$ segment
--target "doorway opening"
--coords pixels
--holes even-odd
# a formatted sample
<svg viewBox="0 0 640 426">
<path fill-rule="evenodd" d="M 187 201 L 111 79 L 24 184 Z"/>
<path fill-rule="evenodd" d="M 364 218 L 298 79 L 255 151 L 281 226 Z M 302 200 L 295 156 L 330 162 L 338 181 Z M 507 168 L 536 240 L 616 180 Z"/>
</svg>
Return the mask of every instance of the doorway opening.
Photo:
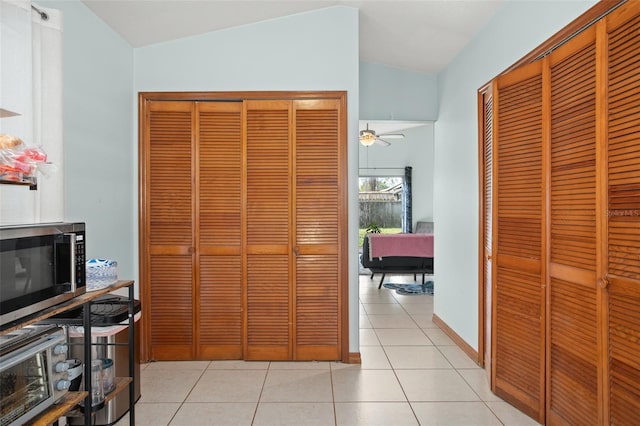
<svg viewBox="0 0 640 426">
<path fill-rule="evenodd" d="M 360 176 L 359 181 L 359 247 L 362 247 L 363 239 L 366 232 L 395 233 L 406 232 L 405 196 L 406 190 L 404 176 Z"/>
<path fill-rule="evenodd" d="M 390 173 L 385 175 L 375 174 L 364 174 L 359 176 L 359 255 L 360 275 L 370 273 L 366 268 L 362 267 L 363 245 L 365 235 L 369 232 L 375 232 L 392 234 L 412 232 L 412 168 L 408 166 L 404 168 L 404 174 L 399 174 L 402 168 L 387 169 L 387 172 L 394 170 Z"/>
</svg>

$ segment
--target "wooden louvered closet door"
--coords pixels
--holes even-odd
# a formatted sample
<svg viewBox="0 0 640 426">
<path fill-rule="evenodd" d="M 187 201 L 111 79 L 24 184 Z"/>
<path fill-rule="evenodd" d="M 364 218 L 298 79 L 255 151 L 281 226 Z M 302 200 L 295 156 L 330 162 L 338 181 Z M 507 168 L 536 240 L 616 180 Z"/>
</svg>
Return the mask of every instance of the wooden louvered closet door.
<svg viewBox="0 0 640 426">
<path fill-rule="evenodd" d="M 492 383 L 497 394 L 539 421 L 544 420 L 544 352 L 545 344 L 544 311 L 545 303 L 543 287 L 545 273 L 543 236 L 545 207 L 543 193 L 542 122 L 542 67 L 539 61 L 499 77 L 494 95 L 495 111 L 494 131 L 496 135 L 494 150 L 496 189 L 494 196 L 495 214 L 493 288 L 494 320 L 492 358 Z"/>
<path fill-rule="evenodd" d="M 294 101 L 295 147 L 294 181 L 295 191 L 294 229 L 295 237 L 294 255 L 295 283 L 294 289 L 295 319 L 294 360 L 334 360 L 340 358 L 340 285 L 341 266 L 339 261 L 340 213 L 343 208 L 341 182 L 340 157 L 344 155 L 343 146 L 339 145 L 341 129 L 339 100 L 307 101 Z"/>
<path fill-rule="evenodd" d="M 150 358 L 155 360 L 198 359 L 236 359 L 242 357 L 242 280 L 241 247 L 242 125 L 242 102 L 183 102 L 159 101 L 150 103 L 147 122 L 149 162 L 147 167 L 149 224 L 148 270 L 151 283 L 150 290 Z"/>
<path fill-rule="evenodd" d="M 547 424 L 597 424 L 599 418 L 598 389 L 598 352 L 599 346 L 597 304 L 598 294 L 596 282 L 597 269 L 596 226 L 596 55 L 595 28 L 591 27 L 550 55 L 550 139 L 547 153 L 549 164 L 549 264 L 547 324 L 547 367 L 549 380 L 547 384 Z"/>
<path fill-rule="evenodd" d="M 606 40 L 608 63 L 606 67 L 608 125 L 606 147 L 606 171 L 603 175 L 604 185 L 602 210 L 606 222 L 603 238 L 607 255 L 604 261 L 606 274 L 601 282 L 602 286 L 607 288 L 606 308 L 608 324 L 607 334 L 608 344 L 608 367 L 606 395 L 609 413 L 608 418 L 611 425 L 640 425 L 640 138 L 640 7 L 637 2 L 630 2 L 607 17 Z"/>
<path fill-rule="evenodd" d="M 140 157 L 147 158 L 142 164 L 146 166 L 142 172 L 146 182 L 143 199 L 149 213 L 142 216 L 144 222 L 142 230 L 147 246 L 141 246 L 142 263 L 148 269 L 142 273 L 154 284 L 149 288 L 149 302 L 144 308 L 150 311 L 147 327 L 150 346 L 149 358 L 155 360 L 171 360 L 194 359 L 193 265 L 194 261 L 193 203 L 192 185 L 193 179 L 192 159 L 194 155 L 193 134 L 195 116 L 193 102 L 152 102 L 148 104 L 145 120 L 148 140 L 144 142 L 146 149 Z"/>
<path fill-rule="evenodd" d="M 292 102 L 287 100 L 246 100 L 246 181 L 246 254 L 247 322 L 245 358 L 251 360 L 292 360 L 292 294 L 293 277 L 290 272 L 292 263 L 291 230 L 291 189 L 292 185 L 290 157 L 292 149 Z"/>
<path fill-rule="evenodd" d="M 297 360 L 335 360 L 341 357 L 341 308 L 340 285 L 343 271 L 340 264 L 340 218 L 345 205 L 340 182 L 344 171 L 340 169 L 344 148 L 340 143 L 341 125 L 340 102 L 336 100 L 255 101 L 246 101 L 247 132 L 247 234 L 246 238 L 247 268 L 247 308 L 246 359 Z"/>
<path fill-rule="evenodd" d="M 345 92 L 287 94 L 242 92 L 236 101 L 228 94 L 197 94 L 198 100 L 191 99 L 192 94 L 141 94 L 140 185 L 141 190 L 140 231 L 141 298 L 148 310 L 144 310 L 145 360 L 236 359 L 259 360 L 348 360 L 346 300 L 347 286 L 346 220 L 347 216 L 345 120 Z"/>
<path fill-rule="evenodd" d="M 498 77 L 494 113 L 494 189 L 494 219 L 494 320 L 492 390 L 536 419 L 550 424 L 585 425 L 640 425 L 640 136 L 640 2 L 626 2 L 556 48 L 547 57 Z M 541 285 L 546 288 L 546 309 L 536 288 Z M 540 371 L 546 371 L 546 383 L 535 383 Z M 546 323 L 545 333 L 540 333 L 537 316 Z M 545 396 L 546 410 L 542 409 L 536 395 Z M 538 223 L 544 231 L 541 241 L 538 235 Z M 514 274 L 514 266 L 529 266 Z"/>
<path fill-rule="evenodd" d="M 481 257 L 480 275 L 481 279 L 480 291 L 484 294 L 484 310 L 481 314 L 480 329 L 483 333 L 479 333 L 484 340 L 484 367 L 489 380 L 492 372 L 491 341 L 492 335 L 491 331 L 492 295 L 493 241 L 492 229 L 493 221 L 493 113 L 494 105 L 492 91 L 493 82 L 491 86 L 481 91 L 479 104 L 482 127 L 481 131 L 480 148 L 482 155 L 480 164 L 481 176 L 482 207 L 480 236 L 482 236 L 480 243 Z"/>
<path fill-rule="evenodd" d="M 198 297 L 194 300 L 198 321 L 194 323 L 197 340 L 196 359 L 242 359 L 243 301 L 242 260 L 242 190 L 243 184 L 242 143 L 243 102 L 197 102 L 197 149 L 195 157 L 198 165 L 194 187 L 197 203 L 196 230 L 196 263 L 194 269 L 198 272 L 194 292 Z"/>
</svg>

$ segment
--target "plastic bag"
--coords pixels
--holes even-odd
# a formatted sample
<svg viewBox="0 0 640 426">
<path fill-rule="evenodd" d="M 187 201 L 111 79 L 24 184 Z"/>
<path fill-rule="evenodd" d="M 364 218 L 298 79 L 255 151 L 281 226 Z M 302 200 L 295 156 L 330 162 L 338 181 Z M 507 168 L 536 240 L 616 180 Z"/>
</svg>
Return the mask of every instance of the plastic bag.
<svg viewBox="0 0 640 426">
<path fill-rule="evenodd" d="M 51 167 L 47 167 L 47 156 L 43 149 L 39 147 L 27 147 L 21 139 L 7 135 L 0 135 L 0 180 L 21 181 L 33 178 L 40 167 L 43 172 L 51 173 Z"/>
</svg>

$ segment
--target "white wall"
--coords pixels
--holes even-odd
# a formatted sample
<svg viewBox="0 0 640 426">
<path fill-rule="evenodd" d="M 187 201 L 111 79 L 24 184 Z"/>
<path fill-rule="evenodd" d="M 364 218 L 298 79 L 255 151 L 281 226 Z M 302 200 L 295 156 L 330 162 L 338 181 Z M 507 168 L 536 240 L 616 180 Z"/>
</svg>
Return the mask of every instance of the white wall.
<svg viewBox="0 0 640 426">
<path fill-rule="evenodd" d="M 32 14 L 28 3 L 24 1 L 11 3 L 4 1 L 0 3 L 0 107 L 18 114 L 17 116 L 0 118 L 0 134 L 6 134 L 21 138 L 29 146 L 34 146 L 32 123 L 33 118 L 32 109 L 32 54 Z M 25 186 L 0 185 L 0 225 L 7 225 L 39 222 L 39 218 L 36 213 L 39 194 Z"/>
<path fill-rule="evenodd" d="M 438 107 L 437 76 L 433 74 L 413 72 L 374 63 L 360 62 L 360 118 L 364 120 L 394 120 L 417 121 L 431 121 L 437 119 Z"/>
<path fill-rule="evenodd" d="M 433 76 L 398 81 L 396 70 L 364 63 L 360 87 L 358 80 L 358 10 L 336 7 L 217 32 L 134 50 L 78 0 L 40 0 L 41 5 L 62 10 L 64 15 L 65 220 L 86 220 L 89 229 L 88 256 L 118 259 L 120 277 L 137 279 L 137 90 L 347 90 L 349 94 L 349 190 L 350 310 L 350 351 L 358 351 L 358 319 L 357 233 L 358 223 L 357 181 L 359 156 L 357 138 L 358 118 L 376 119 L 429 120 L 438 118 L 435 128 L 434 218 L 439 237 L 436 241 L 436 313 L 473 347 L 477 347 L 477 234 L 478 197 L 476 92 L 479 87 L 592 5 L 594 1 L 506 2 L 494 19 L 464 50 L 438 78 L 438 100 L 432 101 Z"/>
<path fill-rule="evenodd" d="M 64 220 L 64 201 L 62 111 L 62 14 L 56 9 L 42 7 L 49 19 L 43 20 L 40 14 L 33 11 L 29 1 L 8 1 L 2 0 L 0 7 L 0 106 L 20 115 L 0 118 L 0 133 L 20 137 L 26 147 L 40 147 L 46 154 L 48 164 L 39 164 L 35 176 L 38 180 L 36 192 L 24 186 L 0 185 L 0 225 L 56 222 Z"/>
<path fill-rule="evenodd" d="M 360 120 L 434 121 L 437 117 L 438 104 L 436 75 L 403 70 L 385 65 L 365 62 L 360 62 Z M 412 200 L 412 216 L 414 229 L 416 221 L 433 221 L 433 150 L 434 143 L 433 124 L 425 126 L 404 130 L 405 138 L 401 140 L 393 140 L 393 145 L 386 147 L 376 144 L 370 147 L 359 146 L 359 161 L 360 175 L 380 176 L 403 175 L 404 166 L 412 166 L 413 195 Z M 397 168 L 397 170 L 388 170 L 388 168 Z"/>
<path fill-rule="evenodd" d="M 349 137 L 348 144 L 349 226 L 350 336 L 350 352 L 359 351 L 358 296 L 358 201 L 357 197 L 358 147 L 358 9 L 344 7 L 333 7 L 295 15 L 135 49 L 134 91 L 236 91 L 259 90 L 348 90 L 348 109 Z"/>
<path fill-rule="evenodd" d="M 137 141 L 137 91 L 178 91 L 201 90 L 214 91 L 255 90 L 348 90 L 349 147 L 348 151 L 349 219 L 349 258 L 350 304 L 350 352 L 359 351 L 357 246 L 358 212 L 357 189 L 358 163 L 358 10 L 353 8 L 335 7 L 137 49 L 133 49 L 80 1 L 41 0 L 43 6 L 60 9 L 64 14 L 64 72 L 65 220 L 87 221 L 87 256 L 117 259 L 120 277 L 138 280 Z"/>
<path fill-rule="evenodd" d="M 133 212 L 134 197 L 132 184 L 135 180 L 132 153 L 132 124 L 135 117 L 131 100 L 133 87 L 133 49 L 80 1 L 54 1 L 45 0 L 37 2 L 44 6 L 60 9 L 63 14 L 63 79 L 64 163 L 65 221 L 85 221 L 87 225 L 87 258 L 99 257 L 118 260 L 118 275 L 123 278 L 133 278 L 137 258 L 133 251 L 133 242 L 137 237 L 133 230 Z"/>
<path fill-rule="evenodd" d="M 434 213 L 438 236 L 435 242 L 435 269 L 436 295 L 434 303 L 434 312 L 471 346 L 477 349 L 478 329 L 478 215 L 479 197 L 478 190 L 477 89 L 555 33 L 593 5 L 596 1 L 511 1 L 505 3 L 491 21 L 438 77 L 440 111 L 435 127 L 435 208 Z"/>
</svg>

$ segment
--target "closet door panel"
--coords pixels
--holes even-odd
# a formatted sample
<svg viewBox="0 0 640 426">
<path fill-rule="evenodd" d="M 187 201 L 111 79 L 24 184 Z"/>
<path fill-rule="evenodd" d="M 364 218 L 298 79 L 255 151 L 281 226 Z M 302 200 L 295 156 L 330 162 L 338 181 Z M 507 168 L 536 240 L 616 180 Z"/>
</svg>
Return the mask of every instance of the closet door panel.
<svg viewBox="0 0 640 426">
<path fill-rule="evenodd" d="M 175 249 L 192 247 L 193 238 L 192 227 L 193 223 L 191 188 L 193 177 L 191 167 L 192 145 L 192 105 L 188 102 L 151 102 L 147 119 L 149 135 L 148 146 L 149 165 L 148 172 L 149 231 L 150 245 L 159 250 L 163 247 Z"/>
<path fill-rule="evenodd" d="M 493 156 L 493 125 L 494 117 L 493 112 L 494 104 L 491 86 L 485 92 L 481 92 L 479 98 L 479 106 L 481 113 L 481 120 L 482 126 L 480 136 L 480 150 L 482 154 L 480 165 L 481 175 L 481 190 L 483 195 L 481 211 L 480 232 L 482 236 L 480 244 L 481 257 L 480 261 L 481 269 L 479 275 L 481 282 L 480 291 L 484 293 L 484 309 L 480 316 L 483 323 L 479 324 L 484 334 L 484 366 L 488 379 L 491 380 L 492 362 L 491 350 L 492 332 L 492 300 L 493 248 L 493 167 L 494 163 Z"/>
<path fill-rule="evenodd" d="M 599 416 L 598 389 L 598 331 L 596 265 L 596 63 L 595 28 L 590 28 L 552 54 L 550 60 L 550 134 L 549 235 L 550 239 L 547 356 L 549 381 L 547 386 L 548 424 L 597 424 Z"/>
<path fill-rule="evenodd" d="M 292 320 L 291 275 L 291 168 L 290 164 L 291 150 L 291 101 L 246 101 L 246 236 L 247 306 L 246 359 L 291 359 Z"/>
<path fill-rule="evenodd" d="M 201 255 L 199 268 L 200 274 L 200 295 L 198 307 L 200 311 L 198 358 L 206 360 L 217 359 L 242 359 L 242 271 L 241 257 L 237 255 Z"/>
<path fill-rule="evenodd" d="M 160 254 L 150 255 L 150 279 L 152 283 L 150 303 L 148 309 L 150 309 L 151 326 L 150 339 L 151 351 L 150 356 L 152 360 L 193 360 L 193 343 L 194 339 L 193 328 L 192 255 Z"/>
<path fill-rule="evenodd" d="M 249 254 L 247 258 L 247 331 L 246 335 L 247 347 L 245 354 L 245 360 L 291 360 L 291 320 L 289 273 L 289 256 L 285 254 Z"/>
<path fill-rule="evenodd" d="M 144 330 L 146 358 L 152 360 L 228 359 L 267 360 L 328 360 L 351 359 L 342 342 L 346 340 L 348 321 L 342 321 L 347 310 L 346 241 L 347 191 L 340 183 L 346 181 L 346 93 L 279 92 L 243 92 L 219 94 L 159 93 L 140 93 L 140 227 L 141 297 L 146 305 Z"/>
<path fill-rule="evenodd" d="M 341 191 L 339 186 L 340 144 L 340 103 L 333 100 L 294 101 L 295 127 L 295 216 L 294 220 L 295 228 L 295 325 L 294 360 L 336 360 L 340 358 L 340 280 L 339 247 L 341 200 Z"/>
<path fill-rule="evenodd" d="M 340 324 L 339 293 L 336 283 L 339 283 L 337 255 L 299 255 L 296 261 L 296 287 L 295 360 L 340 360 Z"/>
<path fill-rule="evenodd" d="M 145 215 L 148 245 L 143 252 L 145 257 L 143 267 L 147 268 L 151 283 L 148 290 L 150 295 L 150 358 L 154 360 L 189 359 L 193 358 L 193 292 L 192 283 L 193 251 L 193 201 L 191 188 L 193 180 L 192 164 L 193 150 L 193 108 L 191 102 L 150 102 L 146 122 L 148 132 L 143 155 L 147 156 L 148 166 L 145 171 L 147 189 L 145 196 L 147 211 Z"/>
<path fill-rule="evenodd" d="M 640 14 L 634 1 L 623 6 L 607 17 L 608 86 L 607 191 L 607 225 L 606 234 L 608 251 L 606 285 L 608 282 L 608 333 L 609 353 L 608 378 L 609 420 L 611 424 L 640 424 L 640 200 L 640 151 L 638 141 L 640 130 L 640 107 L 637 101 L 640 97 Z"/>
<path fill-rule="evenodd" d="M 541 64 L 538 62 L 519 69 L 499 78 L 497 91 L 494 95 L 496 110 L 494 158 L 496 222 L 494 228 L 495 263 L 493 296 L 494 300 L 494 335 L 492 383 L 497 394 L 540 421 L 544 419 L 544 341 L 543 242 L 543 204 L 542 125 L 542 83 Z"/>
<path fill-rule="evenodd" d="M 242 305 L 242 260 L 241 256 L 242 234 L 242 187 L 243 183 L 242 160 L 242 131 L 243 107 L 242 102 L 197 102 L 198 165 L 196 189 L 198 202 L 197 211 L 198 278 L 197 283 L 198 304 L 197 341 L 197 359 L 242 359 L 242 328 L 243 324 Z"/>
</svg>

